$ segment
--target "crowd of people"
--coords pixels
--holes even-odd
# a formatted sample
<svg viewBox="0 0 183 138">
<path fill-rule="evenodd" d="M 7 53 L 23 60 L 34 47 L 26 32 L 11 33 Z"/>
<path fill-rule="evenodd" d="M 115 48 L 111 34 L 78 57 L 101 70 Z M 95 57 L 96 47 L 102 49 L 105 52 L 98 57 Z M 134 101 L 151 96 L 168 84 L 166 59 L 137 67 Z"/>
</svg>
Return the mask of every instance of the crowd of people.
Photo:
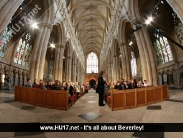
<svg viewBox="0 0 183 138">
<path fill-rule="evenodd" d="M 105 87 L 105 90 L 110 89 L 119 89 L 117 90 L 131 89 L 140 88 L 149 86 L 148 82 L 146 81 L 148 80 L 144 80 L 143 83 L 140 79 L 137 83 L 136 79 L 132 79 L 131 81 L 124 81 L 124 79 L 121 80 L 123 81 L 118 81 L 114 84 L 113 82 L 109 83 L 107 81 L 104 87 Z"/>
<path fill-rule="evenodd" d="M 150 85 L 148 83 L 145 79 L 143 83 L 140 79 L 137 83 L 136 79 L 132 79 L 131 81 L 124 81 L 124 79 L 120 80 L 122 81 L 118 81 L 114 84 L 113 82 L 110 83 L 106 82 L 106 79 L 104 77 L 105 72 L 103 71 L 102 70 L 99 74 L 98 80 L 98 84 L 96 88 L 96 92 L 99 93 L 99 106 L 105 106 L 104 101 L 104 94 L 106 93 L 110 95 L 110 93 L 108 93 L 108 90 L 111 89 L 126 90 L 124 89 L 133 89 L 137 88 L 146 87 Z"/>
<path fill-rule="evenodd" d="M 67 81 L 69 82 L 64 82 L 62 83 L 58 80 L 53 81 L 55 82 L 44 82 L 43 80 L 39 80 L 39 83 L 37 79 L 36 78 L 32 84 L 32 82 L 30 78 L 27 80 L 27 84 L 26 82 L 25 87 L 35 88 L 39 89 L 54 90 L 68 90 L 69 96 L 71 96 L 74 94 L 72 93 L 77 93 L 78 96 L 80 96 L 80 93 L 83 92 L 87 93 L 88 91 L 88 87 L 84 84 L 82 85 L 78 82 L 75 83 L 71 82 Z"/>
</svg>

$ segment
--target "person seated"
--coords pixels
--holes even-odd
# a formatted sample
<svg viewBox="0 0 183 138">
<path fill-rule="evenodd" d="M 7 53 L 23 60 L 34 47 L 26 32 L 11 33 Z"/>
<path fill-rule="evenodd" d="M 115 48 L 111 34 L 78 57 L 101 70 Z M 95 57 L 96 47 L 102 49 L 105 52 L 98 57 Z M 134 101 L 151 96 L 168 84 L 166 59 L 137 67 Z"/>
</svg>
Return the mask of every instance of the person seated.
<svg viewBox="0 0 183 138">
<path fill-rule="evenodd" d="M 36 88 L 40 88 L 40 86 L 36 78 L 33 83 L 33 86 L 31 87 Z"/>
<path fill-rule="evenodd" d="M 74 89 L 70 82 L 67 83 L 69 92 L 68 91 L 69 95 L 69 96 L 73 96 L 73 89 Z"/>
<path fill-rule="evenodd" d="M 126 89 L 128 89 L 128 85 L 127 81 L 124 81 L 125 90 Z"/>
<path fill-rule="evenodd" d="M 124 90 L 125 89 L 125 85 L 124 85 L 123 81 L 119 84 L 118 89 L 119 90 Z"/>
<path fill-rule="evenodd" d="M 107 94 L 108 88 L 107 83 L 106 85 L 105 83 L 104 88 L 104 89 Z"/>
<path fill-rule="evenodd" d="M 25 87 L 30 87 L 31 89 L 32 85 L 31 80 L 29 77 L 27 80 L 27 84 L 26 82 Z"/>
<path fill-rule="evenodd" d="M 119 81 L 117 84 L 118 88 L 118 90 L 122 90 L 123 89 L 121 83 Z"/>
<path fill-rule="evenodd" d="M 68 90 L 68 83 L 66 82 L 63 83 L 63 88 L 64 90 Z"/>
<path fill-rule="evenodd" d="M 132 79 L 131 84 L 129 86 L 130 89 L 133 89 L 137 88 L 137 84 L 135 79 Z"/>
<path fill-rule="evenodd" d="M 52 82 L 48 82 L 46 87 L 48 90 L 52 90 L 53 88 Z"/>
<path fill-rule="evenodd" d="M 142 81 L 140 81 L 142 80 L 138 81 L 137 86 L 139 88 L 143 87 Z"/>
<path fill-rule="evenodd" d="M 114 89 L 118 89 L 119 83 L 120 85 L 119 81 L 115 84 Z"/>
<path fill-rule="evenodd" d="M 145 79 L 144 81 L 144 85 L 145 87 L 149 86 L 149 85 Z"/>
<path fill-rule="evenodd" d="M 61 85 L 60 81 L 56 80 L 54 86 L 54 90 L 60 90 L 61 89 Z"/>
<path fill-rule="evenodd" d="M 43 80 L 40 80 L 39 85 L 40 85 L 40 89 L 46 89 L 46 87 Z"/>
</svg>

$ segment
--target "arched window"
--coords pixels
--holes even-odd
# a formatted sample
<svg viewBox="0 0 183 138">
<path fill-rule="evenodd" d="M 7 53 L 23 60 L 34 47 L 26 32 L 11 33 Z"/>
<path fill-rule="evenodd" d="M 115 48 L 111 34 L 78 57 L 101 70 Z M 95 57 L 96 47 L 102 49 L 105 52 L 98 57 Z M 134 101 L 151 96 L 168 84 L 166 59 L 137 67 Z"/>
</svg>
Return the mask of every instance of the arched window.
<svg viewBox="0 0 183 138">
<path fill-rule="evenodd" d="M 8 44 L 8 43 L 11 38 L 12 34 L 12 30 L 10 29 L 7 28 L 9 27 L 5 27 L 4 31 L 3 31 L 1 36 L 0 37 L 0 57 L 4 57 Z"/>
<path fill-rule="evenodd" d="M 135 52 L 131 52 L 131 66 L 132 76 L 136 76 L 137 74 L 137 70 L 136 59 L 134 53 Z"/>
<path fill-rule="evenodd" d="M 87 62 L 87 73 L 90 73 L 95 72 L 93 73 L 98 73 L 98 58 L 96 54 L 92 52 L 88 55 Z"/>
<path fill-rule="evenodd" d="M 155 38 L 155 41 L 153 42 L 154 46 L 157 59 L 158 66 L 159 65 L 161 65 L 168 62 L 173 60 L 172 54 L 167 38 L 163 37 L 165 36 L 161 36 L 158 34 L 154 34 Z"/>
<path fill-rule="evenodd" d="M 26 66 L 28 66 L 29 62 L 30 53 L 32 49 L 32 47 L 30 43 L 31 39 L 31 37 L 29 33 L 27 33 L 21 37 L 19 41 L 19 43 L 17 47 L 16 53 L 14 58 L 14 62 L 21 65 Z"/>
</svg>

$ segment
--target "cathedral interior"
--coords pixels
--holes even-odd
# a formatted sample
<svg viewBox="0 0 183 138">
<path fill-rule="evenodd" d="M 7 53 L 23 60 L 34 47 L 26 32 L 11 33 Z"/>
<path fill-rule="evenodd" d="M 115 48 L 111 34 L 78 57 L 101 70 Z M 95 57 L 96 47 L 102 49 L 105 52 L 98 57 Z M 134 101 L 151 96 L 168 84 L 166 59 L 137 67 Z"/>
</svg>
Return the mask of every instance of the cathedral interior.
<svg viewBox="0 0 183 138">
<path fill-rule="evenodd" d="M 179 123 L 183 121 L 182 113 L 183 93 L 182 94 L 183 81 L 183 5 L 181 0 L 0 0 L 0 104 L 0 123 L 23 123 L 27 122 L 54 123 L 121 123 Z M 162 86 L 166 85 L 168 88 L 168 96 L 167 100 L 153 104 L 161 108 L 154 110 L 148 110 L 146 106 L 130 109 L 111 111 L 110 106 L 98 107 L 98 96 L 94 89 L 97 82 L 98 76 L 101 71 L 105 72 L 104 78 L 108 84 L 115 84 L 120 80 L 129 81 L 133 79 L 140 81 L 147 81 L 149 86 Z M 51 83 L 57 80 L 61 83 L 71 82 L 74 83 L 79 82 L 80 86 L 85 85 L 92 88 L 73 105 L 66 111 L 47 108 L 20 102 L 14 101 L 15 93 L 15 86 L 24 87 L 28 79 L 34 82 L 35 79 L 44 81 L 44 83 Z M 10 138 L 15 137 L 65 137 L 84 137 L 91 138 L 100 137 L 149 138 L 153 137 L 162 138 L 182 137 L 181 133 L 172 133 L 168 132 L 154 133 L 111 132 L 113 133 L 87 132 L 78 132 L 44 133 L 38 134 L 11 132 L 0 132 L 0 137 Z M 86 115 L 92 120 L 83 119 L 81 115 Z M 90 118 L 96 115 L 95 120 Z"/>
</svg>

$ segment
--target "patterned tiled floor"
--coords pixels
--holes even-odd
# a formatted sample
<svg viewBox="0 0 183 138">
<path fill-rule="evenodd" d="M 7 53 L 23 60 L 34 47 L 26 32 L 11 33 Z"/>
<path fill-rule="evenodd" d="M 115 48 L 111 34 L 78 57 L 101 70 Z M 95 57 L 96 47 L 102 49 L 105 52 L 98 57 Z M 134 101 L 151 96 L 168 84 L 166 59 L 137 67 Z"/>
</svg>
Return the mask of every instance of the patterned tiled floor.
<svg viewBox="0 0 183 138">
<path fill-rule="evenodd" d="M 51 109 L 44 108 L 23 103 L 14 101 L 14 93 L 9 91 L 0 91 L 0 123 L 25 123 L 29 122 L 50 123 L 140 123 L 138 122 L 147 123 L 178 123 L 183 122 L 183 90 L 170 90 L 169 93 L 170 99 L 156 104 L 132 109 L 113 111 L 107 106 L 101 107 L 98 106 L 98 95 L 94 90 L 90 90 L 89 92 L 82 97 L 67 111 Z M 122 138 L 155 138 L 153 137 L 162 138 L 182 138 L 183 133 L 142 133 L 124 132 L 126 133 L 118 132 L 119 133 L 113 132 L 71 132 L 64 132 L 60 133 L 56 132 L 46 133 L 28 133 L 0 132 L 0 138 L 11 138 L 15 137 L 26 138 L 84 138 L 111 138 L 115 137 Z"/>
</svg>

